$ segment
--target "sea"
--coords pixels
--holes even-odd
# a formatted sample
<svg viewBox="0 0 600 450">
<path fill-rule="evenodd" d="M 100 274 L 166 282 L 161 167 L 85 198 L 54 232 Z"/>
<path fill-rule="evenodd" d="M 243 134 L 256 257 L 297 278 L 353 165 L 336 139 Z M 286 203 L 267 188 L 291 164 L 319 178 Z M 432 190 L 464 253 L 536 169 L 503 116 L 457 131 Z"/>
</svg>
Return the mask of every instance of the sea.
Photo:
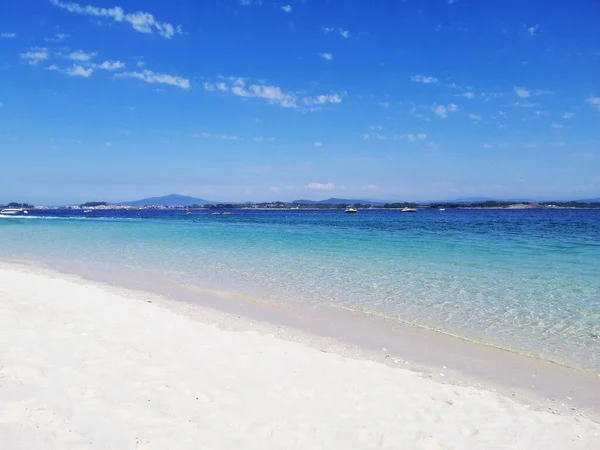
<svg viewBox="0 0 600 450">
<path fill-rule="evenodd" d="M 0 259 L 39 262 L 50 265 L 134 271 L 156 278 L 273 303 L 303 307 L 322 306 L 384 317 L 388 320 L 432 329 L 588 371 L 600 371 L 600 210 L 566 209 L 485 210 L 481 209 L 420 210 L 415 213 L 373 209 L 359 210 L 357 214 L 346 214 L 341 210 L 267 210 L 237 209 L 230 215 L 212 215 L 213 210 L 193 210 L 189 216 L 183 210 L 96 210 L 88 214 L 78 210 L 33 210 L 28 217 L 0 217 Z"/>
</svg>

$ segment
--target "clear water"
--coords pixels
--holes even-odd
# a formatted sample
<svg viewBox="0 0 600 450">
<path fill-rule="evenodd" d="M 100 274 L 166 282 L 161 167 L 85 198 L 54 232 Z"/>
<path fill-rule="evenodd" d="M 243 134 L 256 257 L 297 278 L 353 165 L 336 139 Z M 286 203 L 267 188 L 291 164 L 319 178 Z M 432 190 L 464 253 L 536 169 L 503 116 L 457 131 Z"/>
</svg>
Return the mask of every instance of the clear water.
<svg viewBox="0 0 600 450">
<path fill-rule="evenodd" d="M 274 302 L 294 302 L 306 305 L 323 304 L 374 312 L 393 318 L 427 325 L 486 342 L 589 369 L 600 370 L 600 210 L 466 210 L 420 211 L 412 215 L 394 211 L 362 210 L 351 216 L 339 211 L 262 211 L 242 210 L 231 216 L 213 216 L 207 211 L 197 211 L 189 217 L 180 211 L 95 212 L 86 217 L 80 212 L 45 211 L 37 217 L 0 219 L 0 257 L 105 265 L 112 268 L 143 269 L 177 281 L 244 294 Z"/>
</svg>

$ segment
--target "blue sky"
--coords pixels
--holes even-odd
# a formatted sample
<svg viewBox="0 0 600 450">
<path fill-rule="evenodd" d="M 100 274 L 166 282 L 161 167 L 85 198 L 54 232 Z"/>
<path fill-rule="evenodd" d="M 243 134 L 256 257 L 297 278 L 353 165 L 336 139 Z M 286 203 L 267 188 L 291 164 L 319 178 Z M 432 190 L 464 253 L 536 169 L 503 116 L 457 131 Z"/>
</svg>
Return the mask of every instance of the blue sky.
<svg viewBox="0 0 600 450">
<path fill-rule="evenodd" d="M 319 199 L 331 197 L 414 200 L 472 197 L 585 198 L 600 197 L 600 4 L 595 0 L 580 0 L 576 6 L 559 0 L 408 0 L 404 1 L 326 0 L 174 0 L 169 2 L 154 0 L 6 0 L 0 15 L 0 153 L 2 160 L 0 202 L 16 200 L 43 203 L 65 203 L 92 200 L 126 200 L 175 192 L 220 201 Z"/>
</svg>

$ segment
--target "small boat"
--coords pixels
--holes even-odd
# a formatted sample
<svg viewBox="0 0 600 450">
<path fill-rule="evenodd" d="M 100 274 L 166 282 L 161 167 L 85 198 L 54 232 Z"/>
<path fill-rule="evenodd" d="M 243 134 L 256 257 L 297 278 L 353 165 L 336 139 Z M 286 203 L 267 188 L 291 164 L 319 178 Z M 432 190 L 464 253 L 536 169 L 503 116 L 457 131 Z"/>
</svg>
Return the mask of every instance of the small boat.
<svg viewBox="0 0 600 450">
<path fill-rule="evenodd" d="M 28 211 L 22 208 L 5 208 L 1 210 L 0 211 L 0 215 L 24 215 L 28 214 Z"/>
<path fill-rule="evenodd" d="M 233 215 L 233 213 L 228 211 L 221 213 L 224 215 Z"/>
<path fill-rule="evenodd" d="M 346 208 L 344 212 L 348 214 L 352 214 L 357 213 L 357 210 L 355 208 L 349 207 L 350 208 Z"/>
<path fill-rule="evenodd" d="M 186 210 L 186 215 L 191 215 L 192 214 L 190 210 L 189 209 L 188 207 Z"/>
<path fill-rule="evenodd" d="M 440 208 L 439 211 L 444 211 L 447 209 L 443 208 Z"/>
<path fill-rule="evenodd" d="M 417 209 L 415 208 L 410 208 L 406 207 L 402 209 L 401 208 L 401 212 L 406 213 L 413 213 L 417 212 Z"/>
<path fill-rule="evenodd" d="M 221 213 L 219 212 L 212 212 L 211 215 L 221 215 Z"/>
<path fill-rule="evenodd" d="M 91 213 L 94 211 L 90 209 L 86 209 L 82 211 L 84 212 L 82 213 L 88 214 L 86 213 Z"/>
</svg>

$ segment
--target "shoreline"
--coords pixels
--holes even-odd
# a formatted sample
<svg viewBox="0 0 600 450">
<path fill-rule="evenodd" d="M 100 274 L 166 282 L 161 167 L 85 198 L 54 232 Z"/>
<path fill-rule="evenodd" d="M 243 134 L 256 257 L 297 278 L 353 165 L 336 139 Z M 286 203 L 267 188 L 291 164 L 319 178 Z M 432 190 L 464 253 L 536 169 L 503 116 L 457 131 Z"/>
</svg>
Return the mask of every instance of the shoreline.
<svg viewBox="0 0 600 450">
<path fill-rule="evenodd" d="M 70 268 L 33 261 L 4 261 L 0 260 L 0 269 L 13 266 L 46 273 L 80 283 L 89 283 L 121 293 L 125 291 L 134 296 L 154 296 L 157 302 L 178 313 L 206 322 L 202 317 L 226 314 L 231 318 L 225 328 L 244 331 L 255 330 L 287 340 L 304 344 L 348 357 L 371 360 L 417 372 L 438 382 L 462 386 L 472 386 L 500 393 L 521 403 L 540 409 L 556 410 L 568 414 L 577 411 L 600 421 L 600 374 L 570 367 L 562 364 L 442 332 L 395 321 L 358 311 L 313 306 L 302 308 L 241 297 L 219 296 L 209 290 L 165 280 L 151 279 L 134 270 L 126 274 L 100 271 L 96 268 Z"/>
</svg>

